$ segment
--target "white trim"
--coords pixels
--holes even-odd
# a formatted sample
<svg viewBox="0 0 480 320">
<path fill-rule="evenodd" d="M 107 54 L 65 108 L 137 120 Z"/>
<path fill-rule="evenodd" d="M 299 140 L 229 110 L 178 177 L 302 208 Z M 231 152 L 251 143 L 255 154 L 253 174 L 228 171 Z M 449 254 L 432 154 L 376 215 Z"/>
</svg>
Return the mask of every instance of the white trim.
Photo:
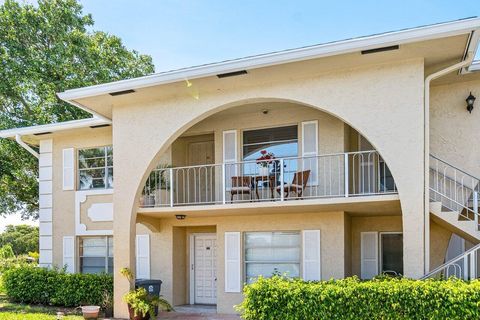
<svg viewBox="0 0 480 320">
<path fill-rule="evenodd" d="M 189 265 L 189 277 L 190 281 L 189 286 L 189 304 L 193 305 L 194 303 L 195 305 L 195 290 L 194 279 L 195 275 L 194 264 L 194 253 L 195 255 L 194 248 L 195 234 L 191 234 L 189 238 L 190 245 L 189 252 L 190 252 L 189 257 L 190 258 Z"/>
<path fill-rule="evenodd" d="M 361 278 L 364 279 L 363 273 L 364 267 L 364 257 L 363 240 L 363 236 L 366 235 L 370 235 L 374 234 L 375 236 L 375 257 L 374 259 L 376 263 L 376 271 L 374 276 L 380 274 L 378 273 L 379 267 L 379 262 L 378 264 L 379 258 L 379 236 L 377 231 L 374 231 L 370 232 L 361 232 L 360 235 L 360 243 L 361 255 L 360 268 Z"/>
<path fill-rule="evenodd" d="M 148 234 L 143 234 L 141 235 L 136 235 L 135 251 L 136 265 L 136 278 L 141 279 L 150 279 L 151 275 L 151 256 L 150 235 Z M 147 270 L 146 274 L 138 274 L 138 270 L 140 270 L 140 259 L 142 258 L 146 259 Z M 146 256 L 139 255 L 139 243 L 142 238 L 145 241 L 147 241 L 143 243 L 146 244 Z"/>
<path fill-rule="evenodd" d="M 18 135 L 23 136 L 28 135 L 32 135 L 40 133 L 49 132 L 55 132 L 65 130 L 74 129 L 106 124 L 111 124 L 111 122 L 104 119 L 96 118 L 88 118 L 86 119 L 76 120 L 57 123 L 42 125 L 33 126 L 3 130 L 0 131 L 0 138 L 14 138 Z M 41 137 L 38 138 L 41 139 Z"/>
<path fill-rule="evenodd" d="M 63 190 L 68 191 L 74 190 L 75 186 L 75 152 L 74 148 L 66 148 L 62 150 L 62 184 Z"/>
<path fill-rule="evenodd" d="M 480 27 L 480 18 L 471 18 L 469 19 L 459 20 L 380 34 L 322 44 L 260 55 L 233 60 L 170 71 L 136 78 L 69 90 L 58 94 L 59 98 L 67 102 L 78 99 L 105 94 L 112 92 L 142 88 L 157 85 L 206 77 L 224 73 L 247 69 L 252 69 L 281 64 L 349 53 L 369 49 L 393 45 L 397 45 L 458 35 L 468 33 Z"/>
<path fill-rule="evenodd" d="M 241 238 L 241 232 L 224 232 L 224 251 L 225 275 L 224 279 L 225 285 L 225 293 L 237 293 L 241 292 Z M 234 237 L 234 240 L 238 243 L 234 243 L 235 247 L 235 257 L 232 259 L 228 259 L 229 256 L 228 251 L 228 245 L 227 241 L 230 237 Z M 235 274 L 236 278 L 232 283 L 228 283 L 227 278 L 227 274 Z M 234 268 L 230 268 L 230 264 L 234 264 Z"/>
<path fill-rule="evenodd" d="M 303 230 L 302 233 L 302 278 L 307 281 L 318 281 L 322 279 L 321 272 L 321 234 L 320 230 Z M 305 240 L 308 233 L 313 234 L 318 238 L 318 241 L 316 253 L 318 259 L 308 259 L 306 253 L 307 252 L 306 248 L 307 244 Z M 312 276 L 308 271 L 306 264 L 310 262 L 317 263 L 318 265 L 318 275 L 312 277 Z"/>
<path fill-rule="evenodd" d="M 222 139 L 223 150 L 223 162 L 226 163 L 237 162 L 238 160 L 238 135 L 237 130 L 227 130 L 223 131 Z M 232 159 L 225 159 L 225 137 L 227 134 L 231 134 L 232 132 L 234 135 L 234 142 L 235 146 L 234 151 L 235 153 L 234 158 L 235 158 L 233 162 Z"/>
<path fill-rule="evenodd" d="M 80 236 L 98 236 L 113 235 L 113 230 L 87 230 L 86 225 L 81 223 L 80 214 L 81 204 L 85 202 L 88 196 L 95 195 L 104 195 L 113 194 L 114 190 L 112 189 L 96 189 L 94 190 L 90 190 L 76 191 L 75 194 L 75 235 Z"/>
<path fill-rule="evenodd" d="M 319 143 L 319 136 L 318 120 L 313 120 L 309 121 L 305 121 L 301 122 L 302 145 L 302 156 L 307 156 L 318 155 Z M 305 126 L 309 124 L 315 124 L 315 139 L 316 137 L 315 151 L 313 152 L 305 152 Z"/>
<path fill-rule="evenodd" d="M 198 236 L 215 236 L 216 239 L 218 234 L 214 233 L 191 233 L 189 239 L 189 294 L 189 304 L 191 305 L 195 304 L 195 237 Z M 218 249 L 218 245 L 217 243 L 217 247 Z M 218 297 L 218 293 L 217 291 L 217 295 Z M 217 288 L 218 290 L 218 285 Z"/>
<path fill-rule="evenodd" d="M 74 273 L 75 271 L 75 258 L 76 252 L 75 237 L 73 236 L 64 236 L 63 238 L 62 259 L 63 264 L 62 267 L 66 267 L 66 272 L 70 273 Z"/>
<path fill-rule="evenodd" d="M 87 215 L 89 219 L 93 222 L 108 222 L 113 221 L 113 203 L 109 202 L 111 203 L 93 203 L 87 210 Z"/>
</svg>

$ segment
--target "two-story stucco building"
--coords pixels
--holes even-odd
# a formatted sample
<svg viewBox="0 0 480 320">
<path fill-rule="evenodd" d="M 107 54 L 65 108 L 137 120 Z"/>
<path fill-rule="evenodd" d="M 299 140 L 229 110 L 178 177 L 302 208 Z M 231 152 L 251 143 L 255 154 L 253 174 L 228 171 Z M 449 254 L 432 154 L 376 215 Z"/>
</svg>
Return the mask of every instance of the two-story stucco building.
<svg viewBox="0 0 480 320">
<path fill-rule="evenodd" d="M 1 131 L 0 137 L 14 139 L 39 158 L 40 230 L 40 264 L 45 267 L 65 266 L 69 272 L 113 272 L 115 281 L 115 316 L 126 317 L 127 311 L 120 297 L 130 288 L 117 270 L 126 266 L 136 271 L 137 278 L 162 279 L 162 294 L 175 305 L 212 303 L 220 313 L 234 313 L 233 305 L 242 301 L 242 286 L 259 276 L 279 272 L 311 280 L 339 278 L 355 275 L 367 279 L 384 272 L 419 278 L 446 261 L 448 257 L 478 243 L 478 179 L 480 175 L 479 123 L 480 107 L 467 112 L 467 96 L 480 94 L 480 67 L 473 62 L 480 33 L 480 18 L 467 19 L 183 69 L 58 93 L 59 98 L 93 114 L 91 119 Z"/>
</svg>

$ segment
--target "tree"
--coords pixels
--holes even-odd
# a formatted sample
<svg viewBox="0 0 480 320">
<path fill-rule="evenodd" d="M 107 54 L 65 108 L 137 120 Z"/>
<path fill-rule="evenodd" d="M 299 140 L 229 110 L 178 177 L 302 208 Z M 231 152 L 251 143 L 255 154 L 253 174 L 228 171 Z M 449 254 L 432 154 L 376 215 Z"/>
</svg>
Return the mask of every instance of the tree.
<svg viewBox="0 0 480 320">
<path fill-rule="evenodd" d="M 49 123 L 89 117 L 89 114 L 58 99 L 56 93 L 69 89 L 146 75 L 153 72 L 154 68 L 151 57 L 127 49 L 118 37 L 99 31 L 88 31 L 94 24 L 92 17 L 82 13 L 82 6 L 74 0 L 39 0 L 36 6 L 26 3 L 20 4 L 12 0 L 7 0 L 0 7 L 0 130 L 9 128 Z M 0 216 L 18 212 L 25 218 L 38 216 L 37 176 L 38 172 L 37 160 L 14 142 L 1 139 L 0 144 Z"/>
<path fill-rule="evenodd" d="M 0 259 L 7 259 L 15 257 L 12 247 L 8 244 L 1 247 L 0 248 Z"/>
<path fill-rule="evenodd" d="M 39 252 L 39 228 L 34 226 L 24 225 L 8 225 L 3 233 L 0 234 L 0 247 L 4 247 L 9 246 L 13 249 L 13 252 L 16 256 L 26 254 L 30 252 Z"/>
</svg>

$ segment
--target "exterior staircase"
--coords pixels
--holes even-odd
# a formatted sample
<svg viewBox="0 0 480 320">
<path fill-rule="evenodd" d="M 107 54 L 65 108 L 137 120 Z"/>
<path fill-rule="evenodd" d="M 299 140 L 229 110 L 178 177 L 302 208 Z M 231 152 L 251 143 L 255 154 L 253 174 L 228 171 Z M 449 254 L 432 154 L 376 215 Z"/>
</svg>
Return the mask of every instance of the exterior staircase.
<svg viewBox="0 0 480 320">
<path fill-rule="evenodd" d="M 432 218 L 437 223 L 446 227 L 465 239 L 475 244 L 480 243 L 479 212 L 479 202 L 478 195 L 480 184 L 479 179 L 444 161 L 436 157 L 431 155 L 430 160 L 430 210 Z"/>
<path fill-rule="evenodd" d="M 475 245 L 471 248 L 458 256 L 446 262 L 425 275 L 422 279 L 433 278 L 437 278 L 444 279 L 453 276 L 466 280 L 472 280 L 480 277 L 480 265 L 478 262 L 480 258 L 480 229 L 478 215 L 479 217 L 479 196 L 480 180 L 460 169 L 430 154 L 430 211 L 432 219 L 437 223 L 454 232 Z"/>
</svg>

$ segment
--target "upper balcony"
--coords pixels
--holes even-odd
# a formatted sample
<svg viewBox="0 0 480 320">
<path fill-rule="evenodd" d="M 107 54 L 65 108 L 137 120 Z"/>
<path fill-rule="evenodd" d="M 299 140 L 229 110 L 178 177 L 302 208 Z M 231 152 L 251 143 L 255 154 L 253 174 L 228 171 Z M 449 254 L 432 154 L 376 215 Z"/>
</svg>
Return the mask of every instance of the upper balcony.
<svg viewBox="0 0 480 320">
<path fill-rule="evenodd" d="M 207 214 L 218 214 L 222 209 L 232 213 L 237 209 L 249 208 L 253 211 L 263 210 L 268 213 L 273 206 L 277 212 L 310 205 L 328 205 L 330 210 L 346 210 L 345 203 L 398 200 L 396 185 L 387 164 L 366 138 L 342 121 L 320 111 L 300 105 L 280 103 L 270 103 L 265 111 L 265 105 L 248 105 L 223 111 L 207 118 L 189 129 L 172 143 L 157 167 L 149 174 L 140 199 L 139 212 L 157 216 L 203 211 Z M 343 207 L 331 207 L 341 203 Z"/>
<path fill-rule="evenodd" d="M 395 183 L 386 164 L 377 151 L 362 151 L 324 155 L 268 159 L 249 161 L 167 168 L 159 167 L 152 171 L 146 182 L 142 195 L 140 206 L 144 208 L 179 207 L 203 205 L 223 205 L 245 203 L 272 202 L 284 202 L 298 200 L 375 196 L 397 193 Z"/>
</svg>

